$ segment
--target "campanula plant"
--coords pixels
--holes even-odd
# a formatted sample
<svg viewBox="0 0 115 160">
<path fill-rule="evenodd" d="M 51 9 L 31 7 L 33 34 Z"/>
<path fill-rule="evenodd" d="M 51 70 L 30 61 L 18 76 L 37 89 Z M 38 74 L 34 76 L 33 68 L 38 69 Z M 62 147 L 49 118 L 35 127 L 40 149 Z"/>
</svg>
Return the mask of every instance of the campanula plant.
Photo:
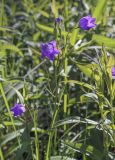
<svg viewBox="0 0 115 160">
<path fill-rule="evenodd" d="M 0 3 L 0 61 L 0 160 L 114 160 L 115 154 L 114 128 L 115 120 L 115 55 L 114 12 L 114 0 L 106 1 L 108 0 L 63 0 L 25 0 L 21 1 L 7 0 L 1 0 Z"/>
</svg>

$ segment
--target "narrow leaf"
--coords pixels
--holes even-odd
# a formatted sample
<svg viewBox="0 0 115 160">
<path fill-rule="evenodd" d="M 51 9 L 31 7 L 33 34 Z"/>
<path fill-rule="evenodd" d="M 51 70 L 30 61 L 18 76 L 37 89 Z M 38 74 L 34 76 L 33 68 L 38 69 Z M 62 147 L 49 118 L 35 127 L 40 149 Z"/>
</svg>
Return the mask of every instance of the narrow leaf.
<svg viewBox="0 0 115 160">
<path fill-rule="evenodd" d="M 107 47 L 114 48 L 115 48 L 115 39 L 107 38 L 107 37 L 95 34 L 94 34 L 92 38 L 92 40 L 93 40 L 98 44 L 102 46 L 103 45 Z"/>
<path fill-rule="evenodd" d="M 103 14 L 105 6 L 106 6 L 107 0 L 98 0 L 96 7 L 93 13 L 93 17 L 95 17 L 98 23 L 99 20 L 100 21 L 101 18 Z"/>
</svg>

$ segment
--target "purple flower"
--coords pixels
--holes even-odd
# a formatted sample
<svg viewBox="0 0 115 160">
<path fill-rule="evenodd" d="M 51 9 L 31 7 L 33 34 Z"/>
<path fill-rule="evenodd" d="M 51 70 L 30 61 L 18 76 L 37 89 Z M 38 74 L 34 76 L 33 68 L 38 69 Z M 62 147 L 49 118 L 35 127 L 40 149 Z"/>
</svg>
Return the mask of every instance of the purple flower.
<svg viewBox="0 0 115 160">
<path fill-rule="evenodd" d="M 10 110 L 13 114 L 14 118 L 15 117 L 21 116 L 25 111 L 25 108 L 23 104 L 18 104 L 16 103 Z"/>
<path fill-rule="evenodd" d="M 88 16 L 84 17 L 79 20 L 79 27 L 84 30 L 88 30 L 95 27 L 97 25 L 95 23 L 96 19 L 91 17 L 89 14 Z"/>
<path fill-rule="evenodd" d="M 112 79 L 115 79 L 115 67 L 112 67 Z"/>
<path fill-rule="evenodd" d="M 59 51 L 56 47 L 56 41 L 55 40 L 47 43 L 42 43 L 41 46 L 41 50 L 42 56 L 40 57 L 44 58 L 46 57 L 49 58 L 52 62 L 54 60 L 55 56 L 59 54 Z"/>
<path fill-rule="evenodd" d="M 62 18 L 58 17 L 59 18 L 55 18 L 55 23 L 60 23 L 62 20 Z"/>
</svg>

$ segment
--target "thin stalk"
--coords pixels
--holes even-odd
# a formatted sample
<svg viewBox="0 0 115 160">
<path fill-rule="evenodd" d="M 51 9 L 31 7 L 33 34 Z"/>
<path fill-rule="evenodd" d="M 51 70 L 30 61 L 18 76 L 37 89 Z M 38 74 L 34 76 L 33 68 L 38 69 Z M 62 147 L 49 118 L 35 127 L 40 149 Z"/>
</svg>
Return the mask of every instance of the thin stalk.
<svg viewBox="0 0 115 160">
<path fill-rule="evenodd" d="M 67 30 L 67 25 L 68 13 L 68 7 L 69 3 L 68 5 L 68 0 L 64 0 L 64 8 L 65 20 L 66 20 L 65 23 L 65 27 Z"/>
<path fill-rule="evenodd" d="M 105 157 L 103 158 L 107 157 L 106 158 L 105 160 L 108 160 L 108 157 L 106 153 L 108 152 L 107 139 L 108 138 L 105 131 L 104 123 L 105 119 L 103 109 L 103 103 L 101 101 L 99 104 L 100 108 L 101 116 L 103 128 L 103 139 L 104 153 Z"/>
<path fill-rule="evenodd" d="M 67 98 L 68 100 L 67 93 L 67 68 L 68 64 L 67 53 L 67 38 L 68 34 L 67 37 L 65 34 L 64 39 L 64 47 L 65 45 L 64 52 L 64 56 L 63 54 L 64 58 L 64 75 L 65 73 L 64 80 L 65 86 L 64 101 L 64 115 L 68 114 L 67 113 Z M 64 0 L 65 5 L 64 9 L 65 19 L 66 19 L 65 24 L 65 30 L 67 30 L 67 26 L 68 12 L 68 0 Z M 66 125 L 64 125 L 64 130 L 66 130 Z"/>
<path fill-rule="evenodd" d="M 54 102 L 55 105 L 54 108 L 57 108 L 58 96 L 58 76 L 57 78 L 58 74 L 58 70 L 57 61 L 54 61 L 54 72 L 55 76 L 54 74 L 55 78 L 55 95 L 54 100 L 55 104 Z M 56 144 L 56 137 L 57 133 L 56 135 L 56 130 L 54 130 L 54 141 L 53 145 L 54 151 L 55 152 Z M 55 154 L 57 153 L 55 153 L 53 153 Z"/>
<path fill-rule="evenodd" d="M 0 26 L 3 26 L 3 22 L 4 12 L 4 0 L 2 0 L 1 10 L 0 17 Z"/>
<path fill-rule="evenodd" d="M 46 156 L 46 160 L 49 160 L 51 147 L 52 140 L 53 134 L 54 136 L 54 131 L 52 130 L 49 135 L 48 143 L 47 148 Z M 60 107 L 58 107 L 55 112 L 54 115 L 53 120 L 51 125 L 51 129 L 55 128 L 54 127 L 55 121 L 58 114 L 59 108 Z"/>
<path fill-rule="evenodd" d="M 112 90 L 112 86 L 110 89 L 110 98 L 111 110 L 111 116 L 113 126 L 115 123 L 114 120 L 115 122 L 114 118 L 114 114 L 113 105 L 113 99 Z"/>
<path fill-rule="evenodd" d="M 38 112 L 34 111 L 34 120 L 35 134 L 35 138 L 36 152 L 36 160 L 40 160 L 39 157 L 40 159 L 39 152 L 39 138 L 37 130 L 37 113 Z"/>
<path fill-rule="evenodd" d="M 24 80 L 31 74 L 36 70 L 43 64 L 46 62 L 46 58 L 45 60 L 41 62 L 41 63 L 37 65 L 32 69 L 23 77 L 24 79 Z"/>
<path fill-rule="evenodd" d="M 2 152 L 2 149 L 0 147 L 0 156 L 1 160 L 5 160 Z"/>
<path fill-rule="evenodd" d="M 65 40 L 64 44 L 65 43 L 64 57 L 64 74 L 65 72 L 64 81 L 65 87 L 64 100 L 64 115 L 68 114 L 67 113 L 67 68 L 68 62 L 66 54 L 67 54 L 67 48 L 66 41 L 66 37 L 63 38 L 65 38 L 64 42 Z M 64 125 L 64 130 L 66 130 L 66 125 Z"/>
<path fill-rule="evenodd" d="M 86 146 L 87 134 L 88 131 L 87 130 L 88 125 L 86 122 L 85 128 L 86 126 L 85 132 L 85 136 L 84 143 Z M 86 107 L 87 105 L 85 116 L 87 119 L 88 111 L 88 102 L 87 104 Z M 86 160 L 86 155 L 87 154 L 83 153 L 83 160 Z"/>
<path fill-rule="evenodd" d="M 51 125 L 50 129 L 51 127 L 51 130 L 49 134 L 48 145 L 47 144 L 46 156 L 45 160 L 49 160 L 50 155 L 51 153 L 50 154 L 51 150 L 52 138 L 54 134 L 54 131 L 52 130 L 54 127 L 55 122 L 58 114 L 61 101 L 63 94 L 63 93 L 65 89 L 65 87 L 60 96 L 60 97 L 58 105 L 54 113 L 53 118 Z"/>
</svg>

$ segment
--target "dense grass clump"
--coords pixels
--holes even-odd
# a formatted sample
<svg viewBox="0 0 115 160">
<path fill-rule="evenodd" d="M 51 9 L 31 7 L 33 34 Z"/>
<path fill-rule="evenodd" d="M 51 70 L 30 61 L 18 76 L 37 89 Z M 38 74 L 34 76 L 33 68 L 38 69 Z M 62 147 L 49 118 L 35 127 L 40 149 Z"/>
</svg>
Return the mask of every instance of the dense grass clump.
<svg viewBox="0 0 115 160">
<path fill-rule="evenodd" d="M 114 19 L 115 4 L 115 0 L 70 0 L 51 0 L 1 0 L 0 3 L 0 160 L 115 160 L 115 17 Z"/>
</svg>

